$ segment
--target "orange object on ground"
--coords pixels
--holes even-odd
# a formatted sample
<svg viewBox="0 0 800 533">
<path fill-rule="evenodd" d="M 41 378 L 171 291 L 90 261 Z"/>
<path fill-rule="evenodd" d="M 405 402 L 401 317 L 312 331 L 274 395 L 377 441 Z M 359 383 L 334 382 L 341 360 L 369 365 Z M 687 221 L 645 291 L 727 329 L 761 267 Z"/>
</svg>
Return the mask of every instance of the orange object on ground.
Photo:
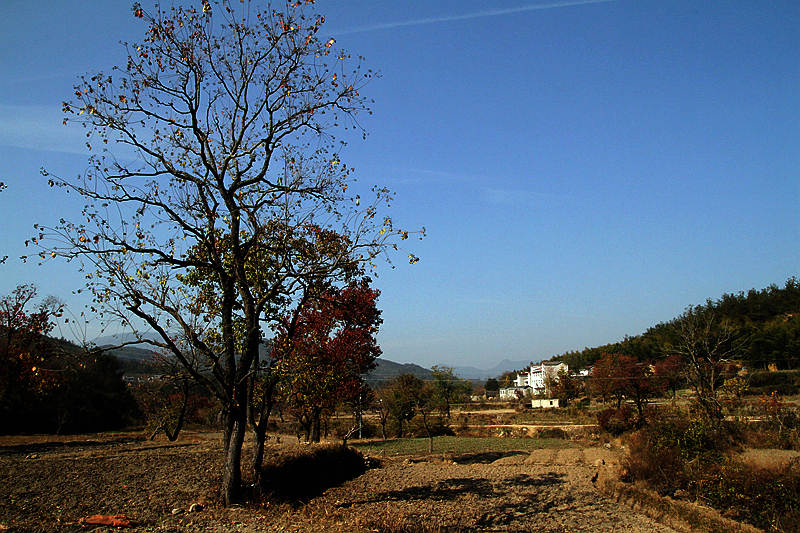
<svg viewBox="0 0 800 533">
<path fill-rule="evenodd" d="M 134 524 L 126 515 L 122 514 L 116 515 L 95 515 L 80 519 L 79 522 L 82 523 L 96 525 L 103 525 L 115 527 L 132 527 Z"/>
</svg>

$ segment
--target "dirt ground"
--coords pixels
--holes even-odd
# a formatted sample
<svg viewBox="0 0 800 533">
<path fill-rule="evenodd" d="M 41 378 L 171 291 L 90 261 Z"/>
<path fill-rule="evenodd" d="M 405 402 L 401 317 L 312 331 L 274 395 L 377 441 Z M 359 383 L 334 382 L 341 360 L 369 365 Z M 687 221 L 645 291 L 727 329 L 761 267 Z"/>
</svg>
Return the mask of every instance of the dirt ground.
<svg viewBox="0 0 800 533">
<path fill-rule="evenodd" d="M 266 502 L 259 506 L 223 509 L 214 504 L 213 497 L 220 442 L 217 434 L 187 433 L 176 442 L 142 440 L 137 434 L 62 438 L 46 437 L 0 437 L 0 531 L 29 532 L 111 531 L 108 527 L 81 523 L 80 519 L 94 515 L 124 514 L 136 524 L 122 531 L 157 532 L 266 532 L 271 531 L 414 532 L 509 531 L 564 532 L 669 532 L 674 531 L 603 496 L 592 483 L 600 464 L 611 464 L 618 459 L 612 449 L 593 447 L 473 454 L 378 458 L 379 466 L 302 504 L 278 504 Z M 291 453 L 303 444 L 270 444 L 267 454 Z M 202 504 L 202 510 L 189 511 L 192 504 Z"/>
</svg>

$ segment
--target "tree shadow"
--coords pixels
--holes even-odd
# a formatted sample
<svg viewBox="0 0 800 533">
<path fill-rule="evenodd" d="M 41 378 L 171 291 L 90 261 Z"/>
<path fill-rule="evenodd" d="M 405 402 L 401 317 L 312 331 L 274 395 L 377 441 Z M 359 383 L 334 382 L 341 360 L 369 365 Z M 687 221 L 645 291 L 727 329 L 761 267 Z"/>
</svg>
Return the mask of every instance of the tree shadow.
<svg viewBox="0 0 800 533">
<path fill-rule="evenodd" d="M 525 474 L 521 474 L 513 478 L 509 479 L 506 483 L 510 486 L 545 487 L 548 486 L 558 485 L 566 483 L 566 473 L 547 472 L 535 477 Z"/>
<path fill-rule="evenodd" d="M 259 488 L 260 496 L 289 503 L 305 502 L 322 494 L 325 490 L 361 476 L 368 468 L 367 460 L 362 454 L 351 448 L 340 446 L 325 446 L 311 449 L 307 452 L 279 457 L 264 466 L 261 471 Z"/>
<path fill-rule="evenodd" d="M 495 462 L 500 459 L 510 457 L 521 455 L 529 455 L 528 453 L 521 451 L 507 451 L 503 452 L 481 452 L 460 454 L 452 456 L 452 460 L 457 463 L 463 465 L 484 464 L 490 464 Z"/>
<path fill-rule="evenodd" d="M 372 498 L 342 503 L 338 507 L 347 508 L 357 505 L 389 501 L 417 501 L 421 500 L 438 501 L 454 501 L 467 494 L 479 496 L 485 500 L 504 499 L 509 491 L 518 490 L 528 487 L 538 488 L 559 485 L 566 483 L 565 474 L 549 472 L 536 476 L 522 474 L 498 483 L 484 478 L 452 478 L 440 481 L 432 485 L 418 485 L 396 490 L 383 491 L 375 493 Z M 497 509 L 502 511 L 505 506 L 501 506 Z"/>
<path fill-rule="evenodd" d="M 484 498 L 491 498 L 494 494 L 494 488 L 489 480 L 478 478 L 454 478 L 441 481 L 432 486 L 422 486 L 408 487 L 404 489 L 384 492 L 376 495 L 375 501 L 397 500 L 402 501 L 419 500 L 452 501 L 464 494 L 476 494 Z"/>
<path fill-rule="evenodd" d="M 575 498 L 568 494 L 554 494 L 552 490 L 547 490 L 567 483 L 566 474 L 553 472 L 548 472 L 537 476 L 532 476 L 521 474 L 502 483 L 503 491 L 517 491 L 521 493 L 518 501 L 499 500 L 490 512 L 483 513 L 476 523 L 482 528 L 490 528 L 503 527 L 515 521 L 535 521 L 537 515 L 548 512 L 556 507 L 574 502 Z M 535 491 L 525 490 L 526 489 L 540 489 Z"/>
</svg>

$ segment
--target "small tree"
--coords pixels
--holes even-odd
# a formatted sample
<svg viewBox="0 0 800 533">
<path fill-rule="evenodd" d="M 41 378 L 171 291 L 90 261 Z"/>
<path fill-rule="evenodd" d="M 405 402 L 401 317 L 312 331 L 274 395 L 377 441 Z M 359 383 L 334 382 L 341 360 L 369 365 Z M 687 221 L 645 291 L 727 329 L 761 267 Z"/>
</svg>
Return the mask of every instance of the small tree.
<svg viewBox="0 0 800 533">
<path fill-rule="evenodd" d="M 617 399 L 617 409 L 621 407 L 622 399 L 628 399 L 634 402 L 637 408 L 639 420 L 643 420 L 644 408 L 650 398 L 657 396 L 663 392 L 663 385 L 653 374 L 650 369 L 650 365 L 639 361 L 634 357 L 621 354 L 606 354 L 595 363 L 591 382 L 593 391 L 605 397 L 612 396 Z"/>
<path fill-rule="evenodd" d="M 152 431 L 149 439 L 153 440 L 159 432 L 163 431 L 169 441 L 176 441 L 186 422 L 197 421 L 198 414 L 213 408 L 213 402 L 206 397 L 197 393 L 198 385 L 186 371 L 183 366 L 167 353 L 153 355 L 148 363 L 158 374 L 160 378 L 139 385 L 133 393 Z"/>
<path fill-rule="evenodd" d="M 433 366 L 431 372 L 433 379 L 434 400 L 438 405 L 443 415 L 449 420 L 451 417 L 451 407 L 453 403 L 469 395 L 472 389 L 472 385 L 470 382 L 460 378 L 455 374 L 454 369 L 446 366 Z"/>
<path fill-rule="evenodd" d="M 615 398 L 617 401 L 617 409 L 619 409 L 624 398 L 624 392 L 623 388 L 617 386 L 616 379 L 617 367 L 617 363 L 614 356 L 606 353 L 599 359 L 595 362 L 590 382 L 589 383 L 590 389 L 593 394 L 602 398 L 604 403 L 608 398 Z"/>
<path fill-rule="evenodd" d="M 378 416 L 381 428 L 381 432 L 383 440 L 387 440 L 387 426 L 391 413 L 391 398 L 390 400 L 391 390 L 389 387 L 383 387 L 372 397 L 373 401 L 372 405 L 374 410 Z"/>
<path fill-rule="evenodd" d="M 411 390 L 421 387 L 421 380 L 412 374 L 403 373 L 396 377 L 384 390 L 383 396 L 387 403 L 389 412 L 397 424 L 397 436 L 401 439 L 404 435 L 404 423 L 413 419 L 416 414 L 416 400 Z"/>
<path fill-rule="evenodd" d="M 429 442 L 428 452 L 433 453 L 433 435 L 430 418 L 437 405 L 435 389 L 430 383 L 426 383 L 416 376 L 411 374 L 402 374 L 397 377 L 393 387 L 395 394 L 395 405 L 403 410 L 398 410 L 398 421 L 413 419 L 415 415 L 420 415 L 424 429 Z"/>
<path fill-rule="evenodd" d="M 673 405 L 676 399 L 678 387 L 685 381 L 684 372 L 684 366 L 680 356 L 675 354 L 670 354 L 665 360 L 657 362 L 654 366 L 654 373 L 663 384 L 667 390 L 671 391 Z"/>
<path fill-rule="evenodd" d="M 551 395 L 559 400 L 560 404 L 565 406 L 569 404 L 571 400 L 577 397 L 580 391 L 580 383 L 570 375 L 569 372 L 562 367 L 559 370 L 556 377 L 551 385 Z"/>
<path fill-rule="evenodd" d="M 280 329 L 273 353 L 283 374 L 289 397 L 301 414 L 301 421 L 306 425 L 307 437 L 313 442 L 319 442 L 321 415 L 324 410 L 333 410 L 341 402 L 357 402 L 359 397 L 365 394 L 363 375 L 376 367 L 375 360 L 381 353 L 375 339 L 381 320 L 379 311 L 376 306 L 379 291 L 369 288 L 369 278 L 364 279 L 340 291 L 329 290 L 314 303 L 305 303 L 297 315 L 298 319 L 284 324 Z"/>
<path fill-rule="evenodd" d="M 493 393 L 492 396 L 496 396 L 499 391 L 500 387 L 499 381 L 495 378 L 490 378 L 485 382 L 484 388 L 486 392 L 486 396 L 489 397 L 490 395 L 489 393 Z"/>
<path fill-rule="evenodd" d="M 157 434 L 163 430 L 169 441 L 176 441 L 186 422 L 193 421 L 198 422 L 198 414 L 213 408 L 213 403 L 207 398 L 190 392 L 194 382 L 184 375 L 174 380 L 161 380 L 140 385 L 133 393 L 141 410 L 147 419 L 148 425 L 151 430 L 149 440 L 154 440 Z"/>
<path fill-rule="evenodd" d="M 436 395 L 436 391 L 431 384 L 419 381 L 422 385 L 413 387 L 410 391 L 414 400 L 416 409 L 422 419 L 423 426 L 425 430 L 428 440 L 428 453 L 433 453 L 434 449 L 433 434 L 430 417 L 437 405 Z"/>
</svg>

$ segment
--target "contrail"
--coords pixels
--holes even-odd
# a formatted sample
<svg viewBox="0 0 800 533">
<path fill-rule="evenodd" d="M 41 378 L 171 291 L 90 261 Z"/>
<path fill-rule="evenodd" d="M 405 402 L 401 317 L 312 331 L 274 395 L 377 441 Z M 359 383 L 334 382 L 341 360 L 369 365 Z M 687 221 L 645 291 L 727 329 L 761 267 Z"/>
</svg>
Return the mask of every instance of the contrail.
<svg viewBox="0 0 800 533">
<path fill-rule="evenodd" d="M 568 1 L 529 5 L 511 8 L 497 9 L 464 14 L 460 15 L 452 15 L 407 21 L 384 23 L 332 33 L 335 35 L 341 35 L 404 27 L 441 23 L 497 16 L 513 14 L 524 12 L 549 9 L 579 5 L 610 2 L 618 0 L 572 0 Z"/>
</svg>

